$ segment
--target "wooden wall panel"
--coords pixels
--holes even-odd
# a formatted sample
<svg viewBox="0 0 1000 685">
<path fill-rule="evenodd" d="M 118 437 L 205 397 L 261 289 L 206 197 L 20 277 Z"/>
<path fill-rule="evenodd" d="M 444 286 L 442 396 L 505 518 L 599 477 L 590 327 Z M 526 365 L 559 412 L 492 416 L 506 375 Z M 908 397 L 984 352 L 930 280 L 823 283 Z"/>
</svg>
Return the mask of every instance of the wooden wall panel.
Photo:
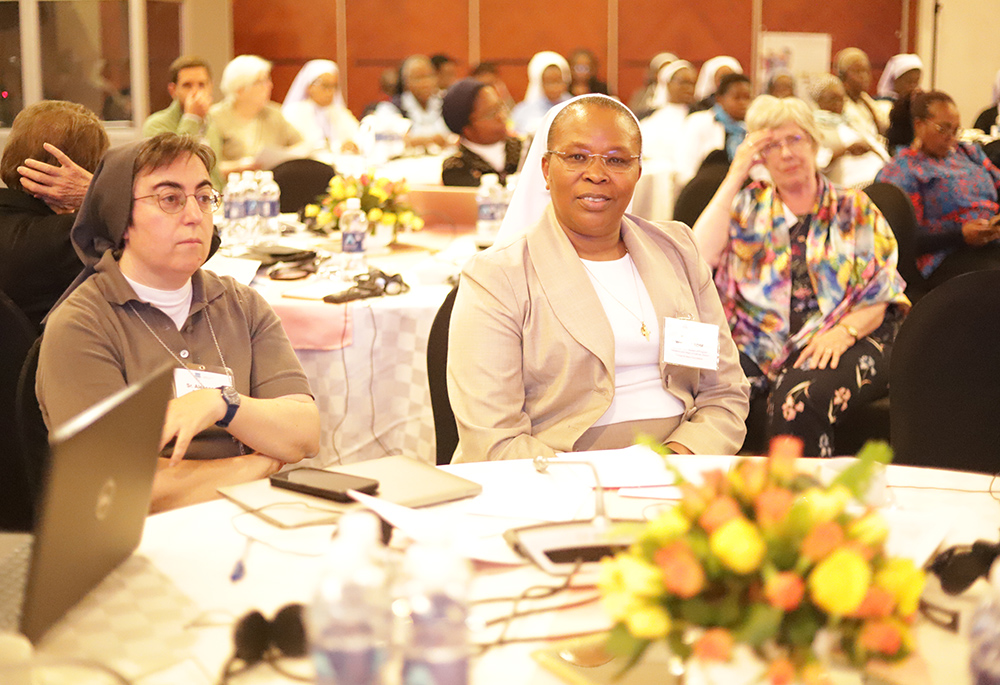
<svg viewBox="0 0 1000 685">
<path fill-rule="evenodd" d="M 385 68 L 395 68 L 410 54 L 446 52 L 458 60 L 460 76 L 468 72 L 470 0 L 330 0 L 306 6 L 299 0 L 233 0 L 234 53 L 256 53 L 274 62 L 274 99 L 280 101 L 301 64 L 316 57 L 337 60 L 337 5 L 343 1 L 346 13 L 347 63 L 339 66 L 347 75 L 347 102 L 356 114 L 379 96 L 377 78 Z M 658 52 L 671 51 L 699 66 L 707 59 L 720 53 L 735 56 L 750 72 L 752 17 L 752 2 L 692 2 L 688 0 L 618 0 L 618 94 L 626 101 L 641 84 L 649 61 Z M 601 78 L 608 80 L 608 13 L 611 0 L 478 0 L 480 60 L 495 61 L 514 98 L 522 98 L 527 82 L 526 64 L 535 52 L 551 49 L 565 55 L 579 47 L 587 47 L 599 55 Z M 877 75 L 888 58 L 899 51 L 904 1 L 911 4 L 909 50 L 914 51 L 917 19 L 916 0 L 894 0 L 866 5 L 862 13 L 853 0 L 825 0 L 821 4 L 804 0 L 762 0 L 764 30 L 831 33 L 834 51 L 853 44 L 868 51 Z"/>
<path fill-rule="evenodd" d="M 642 85 L 650 60 L 660 52 L 671 52 L 699 67 L 705 60 L 718 55 L 735 56 L 748 71 L 751 55 L 751 2 L 728 3 L 722 12 L 712 3 L 691 2 L 687 0 L 619 0 L 619 71 L 620 95 L 625 102 Z"/>
<path fill-rule="evenodd" d="M 468 27 L 468 0 L 346 0 L 347 46 L 349 73 L 347 97 L 348 106 L 357 114 L 371 101 L 379 99 L 378 77 L 385 68 L 396 68 L 409 55 L 444 53 L 454 57 L 459 65 L 459 74 L 466 73 L 469 48 Z"/>
<path fill-rule="evenodd" d="M 519 100 L 523 97 L 527 84 L 527 65 L 532 56 L 539 51 L 551 50 L 567 56 L 577 48 L 589 48 L 599 57 L 599 77 L 607 81 L 608 20 L 607 0 L 550 0 L 540 3 L 536 0 L 480 0 L 481 60 L 498 62 L 501 76 L 514 98 Z"/>
<path fill-rule="evenodd" d="M 273 99 L 278 102 L 282 101 L 294 77 L 304 63 L 312 59 L 337 59 L 335 3 L 331 1 L 320 3 L 304 3 L 299 0 L 270 0 L 266 2 L 251 0 L 233 0 L 234 54 L 257 54 L 273 62 L 272 77 L 274 84 Z"/>
</svg>

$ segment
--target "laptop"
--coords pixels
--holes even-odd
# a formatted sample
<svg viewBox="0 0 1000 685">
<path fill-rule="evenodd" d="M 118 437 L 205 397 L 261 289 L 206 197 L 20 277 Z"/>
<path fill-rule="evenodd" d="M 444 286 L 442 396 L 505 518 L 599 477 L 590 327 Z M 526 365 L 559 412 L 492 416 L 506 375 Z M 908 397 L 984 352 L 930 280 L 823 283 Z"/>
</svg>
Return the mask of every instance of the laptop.
<svg viewBox="0 0 1000 685">
<path fill-rule="evenodd" d="M 50 434 L 50 461 L 35 534 L 0 533 L 0 586 L 8 590 L 6 599 L 0 597 L 0 631 L 17 629 L 35 644 L 49 628 L 134 551 L 139 544 L 150 503 L 153 480 L 157 467 L 159 442 L 167 405 L 173 393 L 173 367 L 165 366 L 149 377 L 124 389 L 71 419 Z"/>
</svg>

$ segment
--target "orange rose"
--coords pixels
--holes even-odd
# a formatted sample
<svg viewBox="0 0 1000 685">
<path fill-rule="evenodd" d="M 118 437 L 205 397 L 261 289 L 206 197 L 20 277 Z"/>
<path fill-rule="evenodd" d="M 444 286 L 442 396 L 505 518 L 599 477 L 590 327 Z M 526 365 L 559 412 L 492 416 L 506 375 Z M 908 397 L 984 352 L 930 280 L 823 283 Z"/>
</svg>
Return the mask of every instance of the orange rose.
<svg viewBox="0 0 1000 685">
<path fill-rule="evenodd" d="M 765 583 L 764 594 L 770 604 L 785 611 L 792 611 L 799 607 L 805 592 L 805 584 L 802 578 L 790 571 L 776 573 Z"/>
<path fill-rule="evenodd" d="M 768 472 L 767 462 L 761 459 L 746 459 L 738 463 L 737 467 L 728 473 L 728 479 L 734 491 L 740 499 L 746 502 L 752 502 L 761 492 L 767 484 Z"/>
<path fill-rule="evenodd" d="M 795 498 L 794 494 L 787 489 L 776 487 L 769 487 L 758 495 L 755 504 L 756 515 L 758 523 L 762 528 L 767 528 L 782 521 L 791 509 Z"/>
<path fill-rule="evenodd" d="M 693 646 L 694 655 L 705 660 L 726 661 L 730 659 L 734 643 L 733 635 L 726 629 L 717 627 L 706 630 L 696 641 Z"/>
<path fill-rule="evenodd" d="M 773 685 L 788 685 L 794 681 L 795 675 L 795 667 L 788 658 L 782 657 L 771 662 L 766 675 L 767 681 Z"/>
<path fill-rule="evenodd" d="M 663 570 L 664 586 L 667 591 L 681 598 L 688 599 L 698 594 L 705 585 L 705 575 L 701 565 L 690 548 L 685 542 L 678 540 L 657 551 L 654 557 L 654 562 Z"/>
<path fill-rule="evenodd" d="M 885 618 L 891 615 L 895 608 L 896 602 L 894 595 L 887 590 L 877 585 L 869 587 L 865 597 L 860 605 L 853 615 L 860 618 Z"/>
<path fill-rule="evenodd" d="M 815 562 L 824 558 L 844 542 L 844 533 L 842 527 L 835 522 L 830 521 L 816 525 L 808 534 L 801 545 L 801 556 L 810 561 Z"/>
<path fill-rule="evenodd" d="M 889 620 L 877 620 L 865 622 L 858 637 L 858 646 L 866 652 L 892 657 L 898 654 L 903 645 L 903 636 L 899 625 Z"/>
<path fill-rule="evenodd" d="M 770 443 L 769 450 L 769 471 L 780 483 L 790 482 L 795 475 L 795 466 L 797 459 L 802 456 L 802 440 L 796 437 L 785 435 L 773 437 Z"/>
<path fill-rule="evenodd" d="M 726 496 L 721 496 L 710 502 L 705 510 L 699 518 L 699 523 L 704 530 L 710 534 L 723 525 L 733 519 L 742 516 L 742 511 L 739 505 L 732 497 Z"/>
</svg>

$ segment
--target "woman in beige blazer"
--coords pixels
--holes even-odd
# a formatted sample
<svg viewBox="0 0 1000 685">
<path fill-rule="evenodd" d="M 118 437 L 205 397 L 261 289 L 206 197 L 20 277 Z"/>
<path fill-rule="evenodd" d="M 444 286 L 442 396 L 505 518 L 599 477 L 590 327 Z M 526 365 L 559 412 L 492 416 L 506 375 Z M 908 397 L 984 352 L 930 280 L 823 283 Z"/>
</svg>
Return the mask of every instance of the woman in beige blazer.
<svg viewBox="0 0 1000 685">
<path fill-rule="evenodd" d="M 654 435 L 677 453 L 733 454 L 743 443 L 749 391 L 708 267 L 700 260 L 690 229 L 678 223 L 654 224 L 625 213 L 640 173 L 641 138 L 635 117 L 616 100 L 590 94 L 570 101 L 561 111 L 551 113 L 533 143 L 517 193 L 531 192 L 531 170 L 540 167 L 552 199 L 539 220 L 522 234 L 510 236 L 471 260 L 464 269 L 453 312 L 449 339 L 448 386 L 460 439 L 454 462 L 552 456 L 555 452 L 628 446 L 638 433 Z M 674 323 L 666 319 L 712 324 L 711 341 L 718 340 L 718 368 L 708 370 L 663 362 L 662 331 Z M 616 412 L 616 381 L 630 376 L 639 366 L 652 371 L 655 381 Z M 622 409 L 640 404 L 639 421 Z M 604 267 L 625 269 L 617 280 Z M 623 400 L 629 391 L 618 385 Z M 512 211 L 521 208 L 515 196 Z"/>
</svg>

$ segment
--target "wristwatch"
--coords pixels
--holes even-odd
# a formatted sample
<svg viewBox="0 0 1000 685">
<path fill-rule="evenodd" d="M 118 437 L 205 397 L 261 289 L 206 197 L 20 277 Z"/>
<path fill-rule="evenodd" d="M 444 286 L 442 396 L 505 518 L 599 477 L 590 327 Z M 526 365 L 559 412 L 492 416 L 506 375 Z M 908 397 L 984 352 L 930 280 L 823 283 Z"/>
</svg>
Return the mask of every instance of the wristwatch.
<svg viewBox="0 0 1000 685">
<path fill-rule="evenodd" d="M 857 342 L 859 338 L 859 331 L 854 327 L 841 321 L 838 325 L 846 329 L 847 332 L 853 337 L 855 342 Z"/>
<path fill-rule="evenodd" d="M 235 388 L 231 386 L 220 388 L 222 399 L 226 402 L 227 408 L 225 416 L 220 421 L 216 422 L 216 426 L 227 428 L 233 419 L 241 403 L 241 397 Z"/>
</svg>

